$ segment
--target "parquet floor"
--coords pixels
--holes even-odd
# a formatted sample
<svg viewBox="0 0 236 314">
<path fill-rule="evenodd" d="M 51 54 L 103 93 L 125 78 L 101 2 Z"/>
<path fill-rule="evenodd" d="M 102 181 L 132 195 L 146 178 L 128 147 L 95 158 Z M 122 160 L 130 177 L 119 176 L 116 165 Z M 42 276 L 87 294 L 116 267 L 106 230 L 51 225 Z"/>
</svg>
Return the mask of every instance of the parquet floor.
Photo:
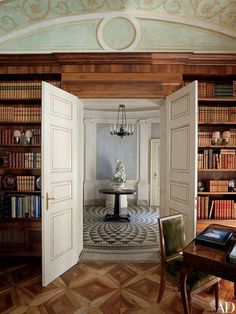
<svg viewBox="0 0 236 314">
<path fill-rule="evenodd" d="M 172 287 L 168 284 L 161 304 L 156 304 L 156 300 L 159 287 L 159 266 L 155 264 L 129 263 L 101 263 L 97 262 L 89 263 L 80 263 L 76 265 L 46 287 L 41 287 L 41 271 L 40 260 L 35 259 L 31 260 L 27 259 L 19 260 L 15 258 L 9 259 L 0 259 L 0 313 L 9 313 L 20 314 L 25 313 L 32 314 L 37 313 L 44 314 L 48 313 L 52 314 L 56 313 L 68 314 L 72 313 L 93 314 L 128 314 L 132 313 L 143 314 L 160 314 L 164 313 L 171 314 L 182 314 L 183 310 L 179 293 Z M 193 298 L 193 314 L 208 313 L 214 313 L 214 296 L 208 292 Z M 221 285 L 220 296 L 221 301 L 234 302 L 233 297 L 233 284 L 223 280 Z"/>
</svg>

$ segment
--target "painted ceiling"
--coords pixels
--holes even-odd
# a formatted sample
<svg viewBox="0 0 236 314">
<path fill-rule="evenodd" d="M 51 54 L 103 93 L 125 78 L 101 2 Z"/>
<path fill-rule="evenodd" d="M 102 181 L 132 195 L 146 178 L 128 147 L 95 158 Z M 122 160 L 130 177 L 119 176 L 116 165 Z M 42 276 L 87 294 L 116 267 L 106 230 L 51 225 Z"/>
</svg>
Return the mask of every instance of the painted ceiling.
<svg viewBox="0 0 236 314">
<path fill-rule="evenodd" d="M 5 52 L 18 52 L 39 51 L 43 52 L 58 51 L 171 51 L 223 51 L 236 52 L 236 0 L 230 0 L 106 0 L 70 0 L 66 1 L 56 0 L 12 0 L 0 1 L 0 51 Z"/>
</svg>

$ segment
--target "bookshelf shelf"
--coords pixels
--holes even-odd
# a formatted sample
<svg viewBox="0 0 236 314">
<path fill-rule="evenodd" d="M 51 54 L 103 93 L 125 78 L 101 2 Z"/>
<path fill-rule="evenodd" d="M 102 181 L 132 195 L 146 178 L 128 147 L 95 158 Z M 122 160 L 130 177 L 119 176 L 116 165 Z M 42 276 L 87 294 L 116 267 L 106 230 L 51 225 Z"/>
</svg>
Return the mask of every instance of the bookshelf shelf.
<svg viewBox="0 0 236 314">
<path fill-rule="evenodd" d="M 236 122 L 236 121 L 234 122 L 198 122 L 199 125 L 217 125 L 215 126 L 224 125 L 230 125 L 235 126 Z"/>
<path fill-rule="evenodd" d="M 35 122 L 33 121 L 34 122 L 30 121 L 32 122 L 28 121 L 30 122 L 26 121 L 28 122 L 20 121 L 0 121 L 0 124 L 3 125 L 41 125 L 41 122 Z"/>
<path fill-rule="evenodd" d="M 40 149 L 41 145 L 42 144 L 17 144 L 19 145 L 13 144 L 0 144 L 0 147 L 10 147 L 19 148 L 23 147 L 26 148 L 39 147 Z"/>
<path fill-rule="evenodd" d="M 12 190 L 0 190 L 0 194 L 3 193 L 10 193 L 19 194 L 23 193 L 21 194 L 27 194 L 25 193 L 30 194 L 30 193 L 33 194 L 41 194 L 41 191 L 36 190 L 34 191 L 28 190 L 24 191 Z"/>
<path fill-rule="evenodd" d="M 236 169 L 198 169 L 199 172 L 232 172 L 236 171 Z"/>
<path fill-rule="evenodd" d="M 199 98 L 199 100 L 197 101 L 202 102 L 213 102 L 215 106 L 215 103 L 220 102 L 227 102 L 231 103 L 232 102 L 236 102 L 236 98 L 232 97 L 229 97 L 225 98 Z"/>
<path fill-rule="evenodd" d="M 6 167 L 2 168 L 4 167 L 1 168 L 0 166 L 0 171 L 3 170 L 8 170 L 6 171 L 11 170 L 15 171 L 20 170 L 28 171 L 26 170 L 30 171 L 32 170 L 41 172 L 41 168 L 32 168 L 18 167 L 11 167 L 13 168 Z"/>
<path fill-rule="evenodd" d="M 32 218 L 0 218 L 0 228 L 12 227 L 17 226 L 15 227 L 23 226 L 28 228 L 32 227 L 37 228 L 41 228 L 41 218 L 34 219 Z"/>
<path fill-rule="evenodd" d="M 203 148 L 203 149 L 206 148 L 215 149 L 219 148 L 228 149 L 226 148 L 231 149 L 236 149 L 236 146 L 234 145 L 204 145 L 206 146 L 202 145 L 197 147 L 200 149 Z"/>
<path fill-rule="evenodd" d="M 41 98 L 36 97 L 34 98 L 25 98 L 21 97 L 23 98 L 0 98 L 1 103 L 5 103 L 4 104 L 12 102 L 21 104 L 22 103 L 27 104 L 25 105 L 34 103 L 39 104 L 41 103 Z"/>
<path fill-rule="evenodd" d="M 236 192 L 199 192 L 196 194 L 201 195 L 236 195 Z"/>
</svg>

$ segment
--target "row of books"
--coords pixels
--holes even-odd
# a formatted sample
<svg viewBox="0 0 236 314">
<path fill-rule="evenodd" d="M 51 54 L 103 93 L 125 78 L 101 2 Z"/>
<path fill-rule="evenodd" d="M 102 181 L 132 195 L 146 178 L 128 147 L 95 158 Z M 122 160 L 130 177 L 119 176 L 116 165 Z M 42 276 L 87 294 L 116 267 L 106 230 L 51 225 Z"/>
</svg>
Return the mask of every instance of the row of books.
<svg viewBox="0 0 236 314">
<path fill-rule="evenodd" d="M 232 107 L 218 107 L 212 106 L 214 107 L 208 106 L 199 106 L 198 109 L 198 121 L 201 122 L 236 122 L 236 108 L 231 106 Z"/>
<path fill-rule="evenodd" d="M 5 99 L 25 99 L 30 98 L 34 99 L 37 98 L 37 99 L 41 98 L 41 86 L 42 86 L 41 82 L 37 82 L 27 81 L 24 82 L 14 81 L 6 82 L 0 82 L 0 98 Z M 49 81 L 50 84 L 55 86 L 60 87 L 60 81 Z"/>
<path fill-rule="evenodd" d="M 228 151 L 223 149 L 220 150 L 220 153 L 214 153 L 213 149 L 205 149 L 202 153 L 198 153 L 198 168 L 199 170 L 204 169 L 236 169 L 236 157 L 235 150 L 233 149 Z"/>
<path fill-rule="evenodd" d="M 1 218 L 32 218 L 36 219 L 41 217 L 41 197 L 38 195 L 5 195 L 3 198 L 3 206 L 1 214 Z"/>
<path fill-rule="evenodd" d="M 0 132 L 0 144 L 9 145 L 17 144 L 16 143 L 16 139 L 14 136 L 14 129 L 8 128 L 4 129 L 1 129 Z M 39 128 L 33 128 L 35 129 L 30 129 L 32 132 L 33 137 L 31 138 L 31 142 L 30 142 L 32 145 L 41 143 L 41 129 Z M 21 133 L 24 134 L 26 130 L 21 130 Z"/>
<path fill-rule="evenodd" d="M 206 182 L 207 184 L 207 190 L 210 192 L 228 192 L 229 186 L 229 181 L 227 180 L 210 180 Z"/>
<path fill-rule="evenodd" d="M 208 196 L 198 196 L 197 199 L 197 218 L 200 219 L 236 219 L 236 203 L 232 200 L 227 199 L 227 200 L 210 199 Z"/>
<path fill-rule="evenodd" d="M 230 84 L 217 83 L 216 85 L 215 83 L 214 97 L 218 98 L 233 97 L 234 97 L 233 90 L 233 86 L 234 85 Z"/>
<path fill-rule="evenodd" d="M 198 134 L 198 146 L 211 146 L 212 144 L 212 131 L 199 131 Z M 230 146 L 236 146 L 236 130 L 234 129 L 230 129 L 230 137 L 227 145 Z"/>
<path fill-rule="evenodd" d="M 41 120 L 41 107 L 37 106 L 0 106 L 0 121 L 3 122 L 40 122 Z"/>
<path fill-rule="evenodd" d="M 35 191 L 35 176 L 16 176 L 17 191 Z"/>
<path fill-rule="evenodd" d="M 28 153 L 18 152 L 7 152 L 3 153 L 0 153 L 0 164 L 0 168 L 41 168 L 41 153 L 39 152 L 32 152 Z"/>
<path fill-rule="evenodd" d="M 203 82 L 199 82 L 198 85 L 198 94 L 199 98 L 223 98 L 236 97 L 235 85 L 235 81 L 231 82 L 233 83 L 227 83 Z"/>
</svg>

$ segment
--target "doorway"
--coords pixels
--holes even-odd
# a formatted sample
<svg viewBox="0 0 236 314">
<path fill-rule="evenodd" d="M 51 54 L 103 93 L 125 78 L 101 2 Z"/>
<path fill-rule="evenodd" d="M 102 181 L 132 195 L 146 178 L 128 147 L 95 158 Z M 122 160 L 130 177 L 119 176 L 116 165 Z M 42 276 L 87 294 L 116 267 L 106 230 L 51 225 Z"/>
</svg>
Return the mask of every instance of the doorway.
<svg viewBox="0 0 236 314">
<path fill-rule="evenodd" d="M 115 156 L 125 163 L 127 181 L 125 187 L 131 189 L 135 189 L 137 193 L 136 198 L 129 197 L 127 204 L 132 206 L 131 212 L 134 216 L 133 222 L 135 222 L 135 217 L 143 217 L 141 213 L 141 207 L 143 212 L 150 208 L 147 217 L 152 217 L 152 211 L 156 211 L 157 218 L 158 205 L 151 209 L 150 204 L 150 145 L 151 139 L 157 137 L 160 133 L 159 100 L 133 99 L 81 99 L 84 107 L 84 141 L 85 152 L 84 165 L 84 193 L 85 219 L 92 220 L 87 217 L 89 212 L 92 211 L 93 222 L 97 212 L 108 213 L 104 208 L 105 196 L 98 191 L 108 187 L 111 181 L 112 175 L 115 165 Z M 121 139 L 117 136 L 110 135 L 110 126 L 116 123 L 117 116 L 117 112 L 119 104 L 125 104 L 127 115 L 127 123 L 134 124 L 135 134 L 131 136 L 127 136 Z M 84 223 L 85 237 L 84 245 L 90 245 L 94 247 L 98 244 L 92 242 L 87 231 L 93 228 L 94 234 L 98 233 L 94 231 L 95 223 L 92 227 Z M 111 242 L 110 234 L 106 229 L 107 233 L 103 232 L 104 237 L 108 237 Z M 96 210 L 94 205 L 102 207 Z M 140 211 L 135 212 L 139 206 Z M 116 155 L 117 152 L 124 155 Z M 115 247 L 115 242 L 111 244 Z M 119 256 L 122 254 L 117 252 Z M 149 241 L 152 241 L 150 236 Z M 127 260 L 127 253 L 125 257 Z"/>
</svg>

